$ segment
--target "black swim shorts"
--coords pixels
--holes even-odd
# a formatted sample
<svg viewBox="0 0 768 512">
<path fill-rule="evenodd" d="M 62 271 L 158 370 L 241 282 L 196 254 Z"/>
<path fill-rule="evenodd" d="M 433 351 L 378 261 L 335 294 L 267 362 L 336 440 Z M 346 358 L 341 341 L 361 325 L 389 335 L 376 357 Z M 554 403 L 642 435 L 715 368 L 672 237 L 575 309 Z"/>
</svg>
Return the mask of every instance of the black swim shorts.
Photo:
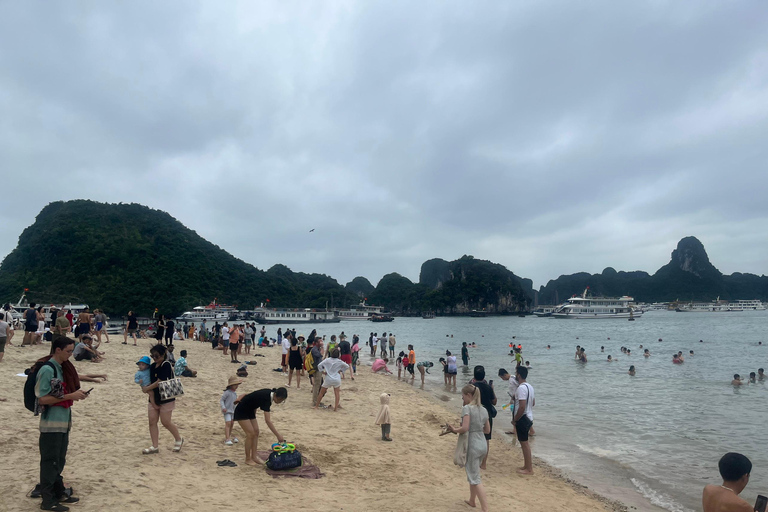
<svg viewBox="0 0 768 512">
<path fill-rule="evenodd" d="M 523 442 L 528 441 L 529 436 L 529 432 L 532 426 L 532 422 L 525 413 L 517 422 L 515 425 L 515 429 L 518 441 Z"/>
<path fill-rule="evenodd" d="M 490 428 L 489 433 L 485 434 L 484 435 L 486 439 L 486 440 L 490 440 L 492 437 L 493 422 L 493 418 L 489 416 L 488 420 L 489 422 Z"/>
<path fill-rule="evenodd" d="M 245 420 L 252 420 L 256 418 L 256 407 L 242 407 L 241 404 L 237 404 L 234 411 L 233 419 L 234 421 Z"/>
</svg>

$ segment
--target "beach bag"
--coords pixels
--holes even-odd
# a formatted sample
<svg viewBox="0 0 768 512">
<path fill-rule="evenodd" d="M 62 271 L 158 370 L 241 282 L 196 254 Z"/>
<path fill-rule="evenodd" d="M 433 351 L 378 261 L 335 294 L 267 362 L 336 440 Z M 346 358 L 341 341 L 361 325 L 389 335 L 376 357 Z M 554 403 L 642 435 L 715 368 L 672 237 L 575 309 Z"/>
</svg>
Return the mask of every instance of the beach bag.
<svg viewBox="0 0 768 512">
<path fill-rule="evenodd" d="M 465 433 L 459 434 L 454 454 L 454 464 L 460 467 L 464 467 L 466 463 L 468 447 L 468 434 L 466 431 Z"/>
<path fill-rule="evenodd" d="M 35 394 L 35 387 L 38 373 L 41 368 L 46 365 L 51 366 L 54 370 L 54 377 L 58 378 L 56 366 L 49 362 L 43 364 L 36 367 L 34 366 L 29 369 L 23 391 L 24 401 L 25 408 L 31 412 L 37 413 L 37 398 Z"/>
<path fill-rule="evenodd" d="M 164 401 L 179 397 L 184 395 L 184 392 L 182 382 L 180 378 L 174 376 L 174 378 L 159 382 L 158 389 L 160 395 L 160 399 Z M 171 368 L 172 374 L 174 374 L 172 366 Z M 170 362 L 166 361 L 166 363 L 170 365 Z"/>
<path fill-rule="evenodd" d="M 266 463 L 267 468 L 274 470 L 287 470 L 302 466 L 302 454 L 297 450 L 292 450 L 294 451 L 280 453 L 273 451 L 270 454 Z"/>
</svg>

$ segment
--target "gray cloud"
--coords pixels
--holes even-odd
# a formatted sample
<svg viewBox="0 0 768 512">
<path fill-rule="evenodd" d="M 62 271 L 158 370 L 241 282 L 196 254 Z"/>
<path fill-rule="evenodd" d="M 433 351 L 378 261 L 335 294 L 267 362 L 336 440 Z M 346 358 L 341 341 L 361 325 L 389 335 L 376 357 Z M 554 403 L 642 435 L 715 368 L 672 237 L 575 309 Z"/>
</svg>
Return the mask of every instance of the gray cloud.
<svg viewBox="0 0 768 512">
<path fill-rule="evenodd" d="M 0 7 L 0 164 L 9 193 L 0 203 L 0 256 L 12 250 L 20 233 L 48 201 L 78 198 L 142 203 L 168 212 L 212 242 L 263 269 L 280 262 L 300 271 L 328 273 L 343 283 L 360 274 L 375 281 L 394 270 L 415 280 L 424 259 L 469 254 L 499 262 L 540 285 L 562 273 L 602 270 L 605 266 L 653 271 L 666 262 L 678 239 L 691 233 L 700 238 L 720 270 L 766 273 L 768 208 L 765 204 L 768 118 L 768 9 L 756 1 L 728 5 L 720 2 L 578 3 L 343 2 L 318 4 L 208 3 L 53 4 L 40 2 L 7 3 Z"/>
</svg>

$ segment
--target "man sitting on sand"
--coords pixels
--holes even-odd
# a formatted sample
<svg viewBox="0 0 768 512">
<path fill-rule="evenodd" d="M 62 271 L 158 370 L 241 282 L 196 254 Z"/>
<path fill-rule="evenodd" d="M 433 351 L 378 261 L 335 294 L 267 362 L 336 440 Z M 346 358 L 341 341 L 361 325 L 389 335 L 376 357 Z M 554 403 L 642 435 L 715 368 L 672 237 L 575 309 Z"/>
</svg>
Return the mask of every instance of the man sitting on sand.
<svg viewBox="0 0 768 512">
<path fill-rule="evenodd" d="M 748 484 L 752 467 L 751 461 L 744 455 L 731 452 L 724 455 L 720 460 L 718 464 L 720 474 L 723 479 L 723 485 L 708 485 L 704 487 L 702 499 L 703 512 L 753 512 L 753 506 L 738 496 Z"/>
<path fill-rule="evenodd" d="M 92 339 L 90 335 L 87 334 L 82 337 L 82 342 L 77 344 L 72 355 L 76 361 L 87 360 L 97 363 L 103 360 L 101 356 L 105 353 L 99 351 L 92 346 Z"/>
</svg>

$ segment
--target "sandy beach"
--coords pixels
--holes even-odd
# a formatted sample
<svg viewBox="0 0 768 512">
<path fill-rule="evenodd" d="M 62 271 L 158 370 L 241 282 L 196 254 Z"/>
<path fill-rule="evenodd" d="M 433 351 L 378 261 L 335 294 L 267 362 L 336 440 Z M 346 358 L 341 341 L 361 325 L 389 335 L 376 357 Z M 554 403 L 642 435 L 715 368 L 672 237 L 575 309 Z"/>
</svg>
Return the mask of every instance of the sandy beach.
<svg viewBox="0 0 768 512">
<path fill-rule="evenodd" d="M 88 399 L 75 404 L 68 456 L 63 478 L 82 500 L 72 510 L 93 511 L 118 510 L 251 510 L 254 506 L 307 509 L 321 511 L 465 511 L 471 509 L 463 502 L 469 494 L 465 471 L 452 464 L 456 436 L 438 436 L 441 424 L 458 419 L 459 402 L 442 403 L 431 394 L 393 376 L 373 375 L 368 366 L 359 367 L 355 382 L 347 378 L 342 386 L 342 411 L 312 410 L 309 379 L 303 379 L 299 391 L 293 382 L 286 404 L 273 407 L 273 422 L 279 431 L 321 469 L 325 476 L 318 480 L 269 476 L 262 467 L 245 467 L 241 445 L 223 445 L 223 422 L 218 403 L 227 379 L 238 367 L 209 345 L 193 341 L 178 341 L 175 353 L 186 348 L 188 364 L 199 372 L 198 379 L 184 378 L 185 396 L 178 400 L 173 418 L 186 442 L 181 453 L 172 453 L 173 438 L 164 428 L 160 428 L 160 454 L 146 456 L 140 451 L 150 445 L 147 423 L 147 398 L 133 381 L 136 360 L 149 353 L 150 340 L 140 340 L 138 347 L 120 344 L 122 337 L 112 337 L 113 341 L 100 347 L 107 355 L 104 363 L 73 362 L 81 374 L 106 373 L 110 379 L 102 384 L 83 383 L 84 389 L 95 388 Z M 0 510 L 22 511 L 39 509 L 40 501 L 25 497 L 39 479 L 38 419 L 23 407 L 22 390 L 25 378 L 15 376 L 49 351 L 50 343 L 34 347 L 8 347 L 0 369 L 0 410 L 0 440 L 3 462 L 0 466 Z M 519 448 L 494 438 L 487 470 L 482 474 L 491 510 L 592 512 L 622 508 L 558 477 L 555 471 L 536 460 L 534 477 L 519 476 L 514 470 L 523 464 Z M 240 360 L 256 360 L 238 393 L 286 385 L 287 377 L 271 370 L 279 366 L 280 348 L 254 349 L 252 356 L 241 355 Z M 374 424 L 381 392 L 391 393 L 392 443 L 381 442 L 379 427 Z M 268 449 L 275 440 L 258 414 L 261 431 L 259 450 Z M 216 460 L 232 459 L 239 467 L 217 467 Z M 242 439 L 243 433 L 236 425 L 235 434 Z"/>
</svg>

